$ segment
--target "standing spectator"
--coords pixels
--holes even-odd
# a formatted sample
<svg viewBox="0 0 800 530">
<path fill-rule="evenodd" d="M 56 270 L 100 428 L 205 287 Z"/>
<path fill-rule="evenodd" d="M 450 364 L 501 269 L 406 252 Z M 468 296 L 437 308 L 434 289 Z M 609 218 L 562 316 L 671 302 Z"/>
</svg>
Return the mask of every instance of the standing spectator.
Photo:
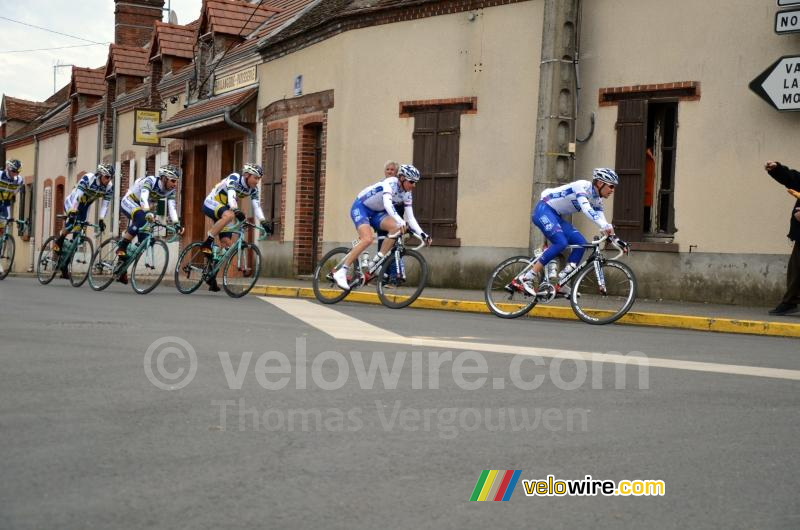
<svg viewBox="0 0 800 530">
<path fill-rule="evenodd" d="M 384 170 L 384 178 L 396 177 L 399 166 L 398 161 L 390 160 L 385 163 Z M 378 229 L 377 232 L 377 244 L 378 248 L 377 250 L 379 253 L 384 238 L 389 234 L 386 231 Z M 395 208 L 399 216 L 403 217 L 405 208 L 403 204 L 397 204 Z"/>
<path fill-rule="evenodd" d="M 787 289 L 782 301 L 768 314 L 777 315 L 785 315 L 797 312 L 800 301 L 800 196 L 793 207 L 792 217 L 790 223 L 789 239 L 794 241 L 793 251 L 789 260 L 787 270 Z M 793 196 L 798 196 L 790 191 L 800 192 L 800 172 L 791 169 L 775 161 L 766 161 L 765 168 L 769 175 L 788 189 Z"/>
</svg>

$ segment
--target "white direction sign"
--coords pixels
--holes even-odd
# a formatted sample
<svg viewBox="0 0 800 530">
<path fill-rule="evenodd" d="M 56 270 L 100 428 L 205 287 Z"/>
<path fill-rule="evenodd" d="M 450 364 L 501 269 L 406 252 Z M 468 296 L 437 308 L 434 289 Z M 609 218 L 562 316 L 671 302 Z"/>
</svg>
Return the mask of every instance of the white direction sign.
<svg viewBox="0 0 800 530">
<path fill-rule="evenodd" d="M 776 61 L 749 84 L 749 88 L 778 110 L 795 111 L 800 110 L 800 56 L 784 56 Z"/>
<path fill-rule="evenodd" d="M 788 10 L 776 12 L 775 21 L 775 32 L 779 34 L 800 32 L 800 9 L 794 9 L 792 10 Z"/>
<path fill-rule="evenodd" d="M 791 6 L 796 5 L 800 5 L 800 0 L 777 0 L 777 5 L 780 7 Z"/>
</svg>

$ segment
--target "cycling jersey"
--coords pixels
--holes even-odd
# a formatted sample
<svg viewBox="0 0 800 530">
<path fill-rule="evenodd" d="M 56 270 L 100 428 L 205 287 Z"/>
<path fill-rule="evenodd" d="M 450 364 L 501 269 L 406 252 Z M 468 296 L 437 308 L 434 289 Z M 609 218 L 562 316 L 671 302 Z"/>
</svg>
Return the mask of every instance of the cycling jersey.
<svg viewBox="0 0 800 530">
<path fill-rule="evenodd" d="M 362 205 L 374 213 L 384 212 L 389 215 L 402 226 L 408 223 L 413 232 L 419 235 L 423 232 L 414 216 L 412 204 L 413 200 L 412 193 L 404 191 L 398 177 L 388 177 L 382 181 L 364 188 L 356 197 L 356 203 Z M 404 214 L 402 218 L 395 209 L 395 204 L 404 204 Z"/>
<path fill-rule="evenodd" d="M 96 200 L 101 197 L 103 198 L 100 209 L 99 217 L 104 218 L 106 214 L 108 206 L 113 196 L 113 182 L 111 181 L 105 186 L 102 185 L 99 177 L 91 173 L 87 173 L 81 177 L 77 185 L 68 196 L 65 200 L 64 205 L 65 211 L 70 212 L 75 212 L 80 209 L 85 209 Z"/>
<path fill-rule="evenodd" d="M 541 201 L 551 207 L 559 216 L 568 215 L 581 211 L 590 219 L 602 229 L 610 227 L 603 212 L 603 200 L 596 191 L 591 181 L 579 180 L 559 187 L 545 189 L 541 195 Z"/>
<path fill-rule="evenodd" d="M 20 190 L 24 182 L 23 176 L 18 175 L 13 177 L 4 170 L 0 170 L 0 204 L 5 205 L 9 205 L 14 197 Z"/>
<path fill-rule="evenodd" d="M 238 199 L 249 197 L 250 199 L 254 215 L 259 222 L 265 219 L 260 203 L 260 190 L 258 186 L 251 188 L 247 186 L 246 178 L 237 173 L 231 173 L 229 176 L 223 179 L 213 187 L 211 191 L 204 201 L 204 206 L 213 211 L 221 211 L 221 206 L 227 206 L 232 209 L 238 209 Z"/>
<path fill-rule="evenodd" d="M 130 188 L 121 202 L 122 209 L 131 217 L 140 209 L 146 212 L 150 211 L 151 205 L 162 199 L 166 199 L 167 203 L 167 208 L 171 222 L 178 223 L 178 217 L 176 207 L 176 189 L 168 190 L 162 186 L 162 179 L 153 175 L 137 179 Z"/>
</svg>

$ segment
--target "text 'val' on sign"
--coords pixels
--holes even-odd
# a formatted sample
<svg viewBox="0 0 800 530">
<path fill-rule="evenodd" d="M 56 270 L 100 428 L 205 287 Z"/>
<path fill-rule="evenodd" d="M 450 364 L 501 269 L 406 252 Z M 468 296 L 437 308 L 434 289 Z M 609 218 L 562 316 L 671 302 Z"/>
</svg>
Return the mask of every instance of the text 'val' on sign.
<svg viewBox="0 0 800 530">
<path fill-rule="evenodd" d="M 800 110 L 800 56 L 784 56 L 777 60 L 749 84 L 749 88 L 779 111 L 795 111 Z"/>
</svg>

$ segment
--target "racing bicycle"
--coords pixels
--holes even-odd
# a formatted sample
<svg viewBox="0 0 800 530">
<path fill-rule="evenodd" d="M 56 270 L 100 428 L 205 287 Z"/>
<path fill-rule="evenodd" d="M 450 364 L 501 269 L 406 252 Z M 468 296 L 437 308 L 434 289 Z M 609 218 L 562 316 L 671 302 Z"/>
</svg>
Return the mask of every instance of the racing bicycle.
<svg viewBox="0 0 800 530">
<path fill-rule="evenodd" d="M 59 236 L 54 235 L 45 240 L 40 251 L 36 267 L 37 280 L 43 285 L 49 284 L 53 279 L 57 271 L 62 271 L 69 280 L 72 286 L 79 287 L 83 285 L 87 279 L 94 249 L 92 239 L 88 237 L 86 231 L 87 227 L 92 227 L 96 233 L 103 233 L 99 225 L 84 221 L 76 220 L 72 230 L 72 237 L 64 240 L 59 252 L 54 252 L 54 247 Z M 58 215 L 57 218 L 66 219 L 66 215 Z"/>
<path fill-rule="evenodd" d="M 11 272 L 15 255 L 15 242 L 9 231 L 12 223 L 16 223 L 20 232 L 27 223 L 27 222 L 23 220 L 7 219 L 7 223 L 2 235 L 0 238 L 0 280 L 2 280 Z"/>
</svg>

